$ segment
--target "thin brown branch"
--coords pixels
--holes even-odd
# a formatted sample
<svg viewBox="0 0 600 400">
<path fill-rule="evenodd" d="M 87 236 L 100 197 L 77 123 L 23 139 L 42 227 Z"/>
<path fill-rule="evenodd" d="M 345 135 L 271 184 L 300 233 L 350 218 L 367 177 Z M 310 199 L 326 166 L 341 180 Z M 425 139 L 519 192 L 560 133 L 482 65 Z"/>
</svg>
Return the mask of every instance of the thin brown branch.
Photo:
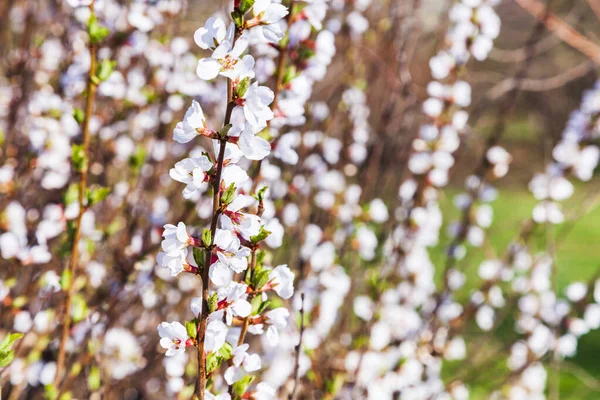
<svg viewBox="0 0 600 400">
<path fill-rule="evenodd" d="M 599 19 L 600 19 L 600 0 L 587 0 L 587 2 L 589 6 Z"/>
<path fill-rule="evenodd" d="M 71 324 L 71 307 L 74 294 L 74 288 L 73 283 L 76 277 L 78 263 L 79 261 L 79 244 L 81 237 L 81 224 L 83 216 L 87 208 L 86 198 L 88 170 L 89 163 L 90 131 L 89 125 L 93 112 L 97 84 L 93 79 L 95 74 L 97 61 L 97 45 L 90 39 L 90 43 L 89 47 L 90 55 L 90 69 L 88 78 L 85 117 L 83 129 L 83 151 L 85 159 L 81 170 L 78 195 L 79 211 L 76 221 L 76 228 L 71 246 L 71 259 L 67 266 L 69 273 L 69 281 L 66 288 L 66 296 L 64 306 L 64 321 L 59 346 L 57 360 L 57 368 L 54 382 L 55 386 L 59 386 L 65 366 L 66 352 L 66 342 L 68 341 Z M 92 14 L 94 13 L 94 1 L 92 1 L 89 7 Z"/>
<path fill-rule="evenodd" d="M 290 400 L 295 400 L 296 398 L 297 390 L 299 386 L 299 363 L 302 343 L 303 339 L 304 329 L 304 293 L 301 293 L 300 323 L 300 330 L 299 341 L 295 348 L 295 352 L 294 375 L 294 386 L 292 391 L 289 397 Z"/>
<path fill-rule="evenodd" d="M 537 0 L 514 0 L 518 4 L 535 18 L 542 23 L 560 39 L 569 45 L 582 53 L 592 60 L 597 64 L 600 64 L 600 47 L 588 38 L 579 33 L 564 21 L 552 13 L 547 13 L 544 5 Z"/>
<path fill-rule="evenodd" d="M 209 308 L 208 304 L 210 283 L 209 274 L 213 248 L 218 219 L 221 209 L 220 198 L 221 178 L 224 167 L 224 159 L 227 142 L 226 138 L 221 138 L 215 171 L 214 181 L 212 182 L 213 196 L 213 211 L 210 229 L 211 233 L 211 242 L 205 252 L 205 258 L 204 267 L 202 271 L 202 293 L 203 303 L 201 316 L 198 331 L 198 353 L 197 351 L 198 373 L 196 391 L 199 400 L 204 400 L 207 381 L 206 364 L 206 355 L 204 350 L 207 321 L 209 314 Z M 233 83 L 231 79 L 227 79 L 227 106 L 226 113 L 224 118 L 223 127 L 227 126 L 230 122 L 232 113 L 235 106 L 233 99 Z M 234 41 L 238 39 L 241 34 L 239 30 L 236 30 Z"/>
<path fill-rule="evenodd" d="M 547 91 L 559 88 L 574 80 L 582 77 L 593 70 L 596 65 L 594 61 L 587 60 L 554 76 L 541 79 L 522 79 L 519 84 L 514 78 L 509 78 L 502 81 L 493 86 L 488 92 L 487 97 L 491 100 L 496 100 L 508 92 L 515 89 L 518 83 L 520 90 L 524 91 L 537 92 Z"/>
</svg>

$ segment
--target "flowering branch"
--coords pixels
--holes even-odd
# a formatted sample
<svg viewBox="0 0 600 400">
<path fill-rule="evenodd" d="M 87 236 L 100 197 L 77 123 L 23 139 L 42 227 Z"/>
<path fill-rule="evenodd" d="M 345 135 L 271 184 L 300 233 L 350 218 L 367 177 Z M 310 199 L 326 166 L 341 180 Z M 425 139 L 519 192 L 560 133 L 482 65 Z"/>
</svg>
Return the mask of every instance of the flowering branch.
<svg viewBox="0 0 600 400">
<path fill-rule="evenodd" d="M 71 254 L 71 259 L 66 269 L 63 273 L 63 278 L 66 279 L 63 327 L 58 350 L 57 367 L 54 384 L 58 387 L 61 380 L 65 364 L 66 350 L 66 344 L 69 338 L 71 323 L 71 309 L 74 292 L 73 282 L 76 276 L 79 259 L 79 249 L 81 233 L 82 218 L 88 206 L 87 194 L 87 181 L 88 177 L 90 137 L 90 121 L 92 117 L 96 92 L 99 81 L 97 75 L 97 47 L 107 33 L 94 22 L 94 0 L 88 5 L 92 16 L 90 19 L 89 40 L 90 64 L 89 77 L 87 83 L 87 95 L 85 111 L 85 117 L 83 123 L 83 144 L 73 148 L 74 160 L 80 173 L 80 180 L 78 190 L 78 200 L 79 210 L 75 225 L 75 232 L 72 239 Z"/>
</svg>

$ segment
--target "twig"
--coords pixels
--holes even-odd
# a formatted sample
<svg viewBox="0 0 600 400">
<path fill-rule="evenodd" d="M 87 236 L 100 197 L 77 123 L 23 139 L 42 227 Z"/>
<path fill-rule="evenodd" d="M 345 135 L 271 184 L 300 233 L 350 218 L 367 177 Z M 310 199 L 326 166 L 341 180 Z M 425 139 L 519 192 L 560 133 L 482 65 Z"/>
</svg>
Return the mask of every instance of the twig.
<svg viewBox="0 0 600 400">
<path fill-rule="evenodd" d="M 600 47 L 588 38 L 579 33 L 568 24 L 554 14 L 545 12 L 546 7 L 537 0 L 514 0 L 519 5 L 542 23 L 559 38 L 569 45 L 582 53 L 598 64 L 600 64 Z"/>
<path fill-rule="evenodd" d="M 95 74 L 97 61 L 97 44 L 90 39 L 90 68 L 87 86 L 87 95 L 85 117 L 83 129 L 83 151 L 85 161 L 81 169 L 78 198 L 79 206 L 79 211 L 76 222 L 76 230 L 73 239 L 71 251 L 71 259 L 67 267 L 68 269 L 70 278 L 66 290 L 66 297 L 64 307 L 64 319 L 63 328 L 59 345 L 56 374 L 54 382 L 55 387 L 59 385 L 65 365 L 66 351 L 66 343 L 69 337 L 69 333 L 71 325 L 71 317 L 70 313 L 74 292 L 73 282 L 75 280 L 79 258 L 79 244 L 81 237 L 81 224 L 83 216 L 87 208 L 86 201 L 87 177 L 89 162 L 90 132 L 89 126 L 91 117 L 92 117 L 97 84 L 93 79 Z M 88 7 L 93 15 L 94 12 L 94 1 Z"/>
<path fill-rule="evenodd" d="M 215 171 L 214 181 L 212 182 L 213 196 L 213 210 L 210 230 L 211 232 L 211 240 L 210 245 L 206 249 L 204 267 L 202 271 L 202 295 L 203 301 L 202 312 L 198 329 L 198 351 L 197 355 L 198 367 L 198 376 L 196 390 L 199 400 L 204 400 L 207 380 L 206 367 L 206 355 L 204 350 L 207 321 L 209 314 L 209 308 L 208 304 L 210 283 L 209 275 L 212 253 L 219 214 L 221 206 L 219 193 L 220 195 L 221 178 L 224 166 L 224 159 L 227 142 L 226 138 L 221 138 Z M 227 82 L 227 107 L 223 127 L 227 126 L 230 122 L 232 113 L 235 106 L 233 99 L 233 82 L 228 77 Z M 240 37 L 240 31 L 236 30 L 234 42 Z"/>
<path fill-rule="evenodd" d="M 521 91 L 539 92 L 551 90 L 559 88 L 572 81 L 584 76 L 596 67 L 595 61 L 587 60 L 552 77 L 540 79 L 523 79 L 519 84 L 515 79 L 511 78 L 506 79 L 496 84 L 488 91 L 487 98 L 491 100 L 495 100 L 501 97 L 508 92 L 518 86 Z"/>
<path fill-rule="evenodd" d="M 301 293 L 300 324 L 300 332 L 299 341 L 295 348 L 295 352 L 294 377 L 294 386 L 292 391 L 289 397 L 290 400 L 295 400 L 299 383 L 299 363 L 300 359 L 301 347 L 303 339 L 304 329 L 304 293 Z"/>
</svg>

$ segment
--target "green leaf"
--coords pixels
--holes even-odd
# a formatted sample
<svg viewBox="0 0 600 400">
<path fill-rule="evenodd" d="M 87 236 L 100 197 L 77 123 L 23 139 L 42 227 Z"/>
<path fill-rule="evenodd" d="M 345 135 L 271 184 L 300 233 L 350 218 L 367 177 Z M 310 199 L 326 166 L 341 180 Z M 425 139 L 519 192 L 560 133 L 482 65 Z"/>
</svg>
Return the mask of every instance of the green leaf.
<svg viewBox="0 0 600 400">
<path fill-rule="evenodd" d="M 257 315 L 263 314 L 262 313 L 271 303 L 272 302 L 268 300 L 263 302 L 262 302 L 257 310 L 257 314 L 256 312 Z"/>
<path fill-rule="evenodd" d="M 193 247 L 193 256 L 196 263 L 199 267 L 199 268 L 203 268 L 204 264 L 204 250 L 201 250 L 203 249 L 197 247 Z"/>
<path fill-rule="evenodd" d="M 94 187 L 87 190 L 87 200 L 88 208 L 104 200 L 110 193 L 110 188 L 104 187 Z"/>
<path fill-rule="evenodd" d="M 0 351 L 0 368 L 3 368 L 7 366 L 14 360 L 15 356 L 14 351 L 12 350 L 8 350 L 6 351 Z"/>
<path fill-rule="evenodd" d="M 218 298 L 216 293 L 213 293 L 208 299 L 208 308 L 210 313 L 211 313 L 217 310 L 218 306 Z"/>
<path fill-rule="evenodd" d="M 129 165 L 135 172 L 139 171 L 144 164 L 146 159 L 146 152 L 144 148 L 140 146 L 139 145 L 136 151 L 136 152 L 132 154 L 129 158 Z"/>
<path fill-rule="evenodd" d="M 77 201 L 78 199 L 79 192 L 79 188 L 78 184 L 74 183 L 70 185 L 65 193 L 63 200 L 65 204 L 65 206 L 67 206 Z"/>
<path fill-rule="evenodd" d="M 74 169 L 80 172 L 87 171 L 88 165 L 88 159 L 85 153 L 83 145 L 73 144 L 72 147 L 72 156 L 71 158 Z"/>
<path fill-rule="evenodd" d="M 50 384 L 49 384 L 44 387 L 44 398 L 47 400 L 54 400 L 58 398 L 59 394 L 58 390 L 57 389 L 54 385 Z"/>
<path fill-rule="evenodd" d="M 92 366 L 88 377 L 88 387 L 91 391 L 95 391 L 99 389 L 100 388 L 101 380 L 100 374 L 98 369 L 96 366 Z"/>
<path fill-rule="evenodd" d="M 14 342 L 19 339 L 23 337 L 23 333 L 9 333 L 0 343 L 0 351 L 10 350 L 11 349 Z"/>
<path fill-rule="evenodd" d="M 251 243 L 256 244 L 265 239 L 271 234 L 271 232 L 265 229 L 264 225 L 261 225 L 260 230 L 258 234 L 250 237 Z"/>
<path fill-rule="evenodd" d="M 221 363 L 221 359 L 218 357 L 216 353 L 209 353 L 206 357 L 206 369 L 209 374 L 214 371 L 219 367 Z"/>
<path fill-rule="evenodd" d="M 268 282 L 270 273 L 270 270 L 266 269 L 262 269 L 255 272 L 253 280 L 253 287 L 255 290 L 259 290 L 261 288 Z"/>
<path fill-rule="evenodd" d="M 86 318 L 88 314 L 88 307 L 86 302 L 84 298 L 80 295 L 74 295 L 73 298 L 73 302 L 71 312 L 74 322 L 79 322 Z"/>
<path fill-rule="evenodd" d="M 99 80 L 101 82 L 107 80 L 110 76 L 113 71 L 115 66 L 116 66 L 116 61 L 112 61 L 109 59 L 105 59 L 97 66 L 95 75 Z"/>
<path fill-rule="evenodd" d="M 72 281 L 72 276 L 71 272 L 69 268 L 65 268 L 62 273 L 60 280 L 60 282 L 62 290 L 66 291 L 70 288 Z"/>
<path fill-rule="evenodd" d="M 212 235 L 210 229 L 206 228 L 204 228 L 202 234 L 202 240 L 203 244 L 207 247 L 210 247 L 212 243 Z"/>
<path fill-rule="evenodd" d="M 240 4 L 238 8 L 242 14 L 244 14 L 248 12 L 253 6 L 255 2 L 255 0 L 241 0 Z"/>
<path fill-rule="evenodd" d="M 237 27 L 241 27 L 243 24 L 243 14 L 239 9 L 235 9 L 231 14 L 232 19 Z"/>
<path fill-rule="evenodd" d="M 260 202 L 264 200 L 264 194 L 268 187 L 269 186 L 263 186 L 257 193 L 252 195 L 254 198 Z"/>
<path fill-rule="evenodd" d="M 71 400 L 73 399 L 73 395 L 71 391 L 67 391 L 60 396 L 60 400 Z"/>
<path fill-rule="evenodd" d="M 84 124 L 83 123 L 85 119 L 85 115 L 83 110 L 79 108 L 75 108 L 73 111 L 73 116 L 77 123 L 82 124 Z"/>
<path fill-rule="evenodd" d="M 197 319 L 193 319 L 193 320 L 185 322 L 185 325 L 187 333 L 190 338 L 195 339 L 197 335 L 198 328 L 197 327 Z"/>
<path fill-rule="evenodd" d="M 260 250 L 256 252 L 256 265 L 261 267 L 265 259 L 267 252 L 263 250 Z"/>
<path fill-rule="evenodd" d="M 246 93 L 250 83 L 250 79 L 249 77 L 245 77 L 235 86 L 234 93 L 237 98 L 242 98 Z"/>
<path fill-rule="evenodd" d="M 104 26 L 99 24 L 95 15 L 96 14 L 92 14 L 88 21 L 88 32 L 90 39 L 91 44 L 99 44 L 110 34 L 110 30 Z"/>
<path fill-rule="evenodd" d="M 236 188 L 234 183 L 231 183 L 229 187 L 224 191 L 221 197 L 221 204 L 228 205 L 232 202 L 235 196 L 235 192 Z"/>
<path fill-rule="evenodd" d="M 296 67 L 293 65 L 291 66 L 285 70 L 284 74 L 283 83 L 284 85 L 288 83 L 294 79 L 297 75 Z"/>
<path fill-rule="evenodd" d="M 261 296 L 255 296 L 251 301 L 252 310 L 251 315 L 257 315 L 258 311 L 261 306 L 262 302 Z"/>
<path fill-rule="evenodd" d="M 344 377 L 340 374 L 336 374 L 333 379 L 334 380 L 327 380 L 325 383 L 326 391 L 329 393 L 334 395 L 338 393 L 342 388 L 345 381 Z"/>
<path fill-rule="evenodd" d="M 246 391 L 248 387 L 253 381 L 255 377 L 251 375 L 248 375 L 233 384 L 233 391 L 236 396 L 242 396 Z"/>
<path fill-rule="evenodd" d="M 232 345 L 226 342 L 225 343 L 222 347 L 221 347 L 217 353 L 218 356 L 223 359 L 226 360 L 230 359 L 233 351 L 233 349 Z"/>
<path fill-rule="evenodd" d="M 14 351 L 12 347 L 15 341 L 23 337 L 23 334 L 19 333 L 9 333 L 0 343 L 0 368 L 6 367 L 14 360 L 15 356 Z"/>
<path fill-rule="evenodd" d="M 219 133 L 219 136 L 222 138 L 226 138 L 229 131 L 232 127 L 232 124 L 228 124 L 224 126 Z M 206 155 L 210 160 L 210 157 L 207 153 Z"/>
</svg>

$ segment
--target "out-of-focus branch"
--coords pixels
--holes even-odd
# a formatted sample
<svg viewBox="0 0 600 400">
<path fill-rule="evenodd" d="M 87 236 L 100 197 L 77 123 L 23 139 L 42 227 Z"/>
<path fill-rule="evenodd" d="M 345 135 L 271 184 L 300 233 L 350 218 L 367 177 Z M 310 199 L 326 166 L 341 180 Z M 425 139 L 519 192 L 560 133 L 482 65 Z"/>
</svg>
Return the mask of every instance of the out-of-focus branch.
<svg viewBox="0 0 600 400">
<path fill-rule="evenodd" d="M 301 293 L 301 298 L 300 321 L 300 330 L 299 341 L 295 349 L 295 353 L 294 374 L 294 386 L 292 392 L 289 397 L 290 400 L 295 400 L 299 383 L 299 371 L 300 355 L 303 338 L 304 332 L 304 293 Z"/>
<path fill-rule="evenodd" d="M 574 80 L 582 77 L 594 69 L 596 65 L 595 61 L 588 60 L 579 64 L 552 77 L 540 79 L 530 79 L 528 78 L 521 80 L 519 84 L 515 79 L 509 78 L 502 81 L 493 86 L 488 92 L 487 97 L 491 100 L 496 100 L 519 85 L 519 89 L 523 91 L 540 92 L 551 90 L 561 87 Z"/>
<path fill-rule="evenodd" d="M 587 2 L 590 7 L 595 14 L 600 20 L 600 0 L 587 0 Z"/>
<path fill-rule="evenodd" d="M 488 57 L 495 62 L 508 63 L 516 63 L 524 61 L 526 57 L 526 50 L 524 46 L 516 49 L 506 50 L 493 47 Z M 534 49 L 534 54 L 538 55 L 552 49 L 560 43 L 561 43 L 560 39 L 554 35 L 548 35 L 538 42 Z"/>
<path fill-rule="evenodd" d="M 81 170 L 78 196 L 79 212 L 76 221 L 76 226 L 71 249 L 71 259 L 67 267 L 69 272 L 70 279 L 68 285 L 65 289 L 66 295 L 64 306 L 64 317 L 63 328 L 59 344 L 57 360 L 57 366 L 54 384 L 58 386 L 61 381 L 66 361 L 66 344 L 69 338 L 69 334 L 71 326 L 71 308 L 75 289 L 73 284 L 75 280 L 79 261 L 79 243 L 81 239 L 81 229 L 83 216 L 87 209 L 87 198 L 86 200 L 88 171 L 90 148 L 90 121 L 93 115 L 93 111 L 96 92 L 98 84 L 94 79 L 96 72 L 98 46 L 90 37 L 90 43 L 89 47 L 90 55 L 90 67 L 87 85 L 87 94 L 85 114 L 83 129 L 83 153 L 86 160 Z M 92 14 L 94 13 L 94 1 L 88 6 Z"/>
<path fill-rule="evenodd" d="M 495 62 L 504 63 L 518 63 L 524 61 L 527 55 L 526 46 L 524 46 L 514 49 L 502 49 L 495 46 L 493 47 L 488 57 Z M 537 56 L 547 52 L 553 49 L 562 42 L 560 38 L 553 34 L 549 34 L 536 43 L 533 50 L 533 54 Z M 582 10 L 581 7 L 574 6 L 564 18 L 565 22 L 571 24 L 577 24 L 587 10 Z"/>
<path fill-rule="evenodd" d="M 600 47 L 589 39 L 582 35 L 561 19 L 552 13 L 547 13 L 544 5 L 537 0 L 515 0 L 515 2 L 541 22 L 559 38 L 588 57 L 596 63 L 600 65 Z"/>
</svg>

